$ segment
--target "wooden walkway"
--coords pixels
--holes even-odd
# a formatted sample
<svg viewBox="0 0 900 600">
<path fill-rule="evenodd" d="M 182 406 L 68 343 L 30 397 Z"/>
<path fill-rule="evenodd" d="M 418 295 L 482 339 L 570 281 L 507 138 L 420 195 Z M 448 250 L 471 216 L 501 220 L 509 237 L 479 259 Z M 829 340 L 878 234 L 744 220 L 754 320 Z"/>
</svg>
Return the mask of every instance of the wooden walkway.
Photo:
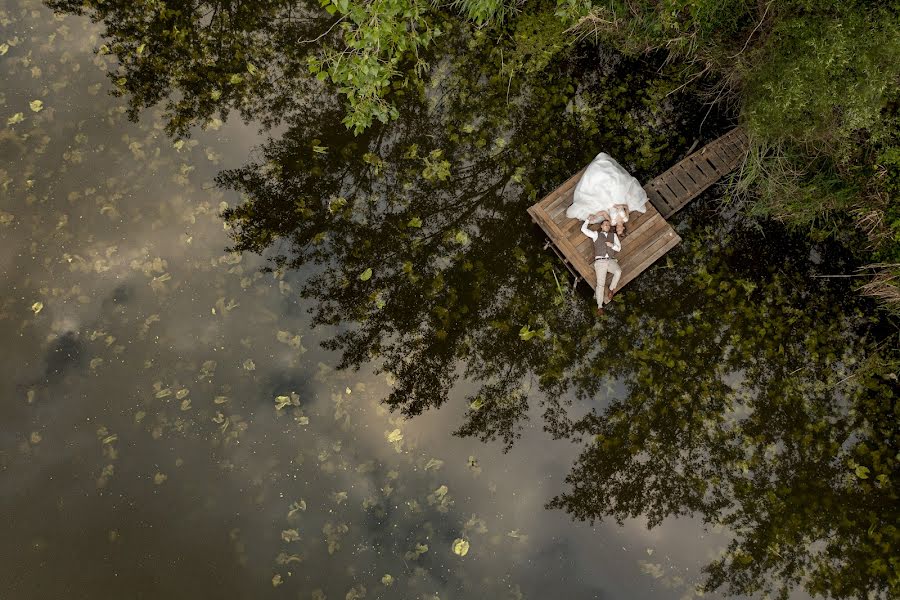
<svg viewBox="0 0 900 600">
<path fill-rule="evenodd" d="M 737 166 L 747 151 L 747 137 L 740 128 L 736 128 L 684 159 L 644 186 L 650 200 L 645 213 L 630 213 L 618 259 L 622 272 L 619 289 L 631 281 L 682 240 L 665 220 Z M 575 286 L 582 278 L 595 290 L 597 281 L 593 266 L 593 244 L 581 231 L 582 221 L 566 218 L 565 211 L 572 203 L 575 186 L 585 171 L 585 167 L 540 201 L 529 208 L 528 212 L 549 238 L 546 247 L 551 247 L 575 277 Z"/>
</svg>

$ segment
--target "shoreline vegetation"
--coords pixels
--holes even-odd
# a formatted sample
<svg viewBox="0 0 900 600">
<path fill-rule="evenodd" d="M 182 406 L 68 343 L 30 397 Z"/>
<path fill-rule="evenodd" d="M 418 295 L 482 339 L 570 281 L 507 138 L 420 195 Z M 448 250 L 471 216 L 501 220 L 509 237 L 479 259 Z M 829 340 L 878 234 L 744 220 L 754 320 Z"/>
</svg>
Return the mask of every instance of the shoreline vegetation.
<svg viewBox="0 0 900 600">
<path fill-rule="evenodd" d="M 707 591 L 787 598 L 796 587 L 826 598 L 889 598 L 900 593 L 897 514 L 897 316 L 900 311 L 900 2 L 817 0 L 627 0 L 546 2 L 375 0 L 164 2 L 157 0 L 48 0 L 55 11 L 87 15 L 104 29 L 97 53 L 109 56 L 113 94 L 125 97 L 133 120 L 147 107 L 160 107 L 170 136 L 187 139 L 192 128 L 235 113 L 277 133 L 244 168 L 222 171 L 216 183 L 241 194 L 243 202 L 222 212 L 238 251 L 269 252 L 273 271 L 316 266 L 300 295 L 317 301 L 312 324 L 343 327 L 324 347 L 342 352 L 341 368 L 374 365 L 396 380 L 385 403 L 409 417 L 442 405 L 461 376 L 480 385 L 458 434 L 512 445 L 533 406 L 532 383 L 540 390 L 546 431 L 586 443 L 563 492 L 548 505 L 587 521 L 647 516 L 651 526 L 670 516 L 695 514 L 736 534 L 733 543 L 705 569 Z M 593 148 L 616 148 L 643 178 L 688 147 L 685 117 L 677 107 L 698 104 L 697 129 L 728 122 L 745 127 L 752 147 L 726 198 L 743 223 L 769 218 L 831 250 L 845 246 L 862 267 L 832 280 L 807 278 L 808 256 L 787 257 L 760 234 L 750 244 L 764 258 L 752 264 L 703 225 L 694 227 L 679 264 L 667 265 L 653 284 L 666 287 L 664 306 L 632 295 L 622 317 L 603 321 L 607 336 L 558 288 L 554 262 L 524 250 L 536 246 L 523 209 L 574 163 L 587 164 Z M 614 379 L 628 392 L 574 421 L 565 410 L 573 399 L 593 399 Z M 839 297 L 838 280 L 881 302 Z M 746 272 L 737 278 L 729 261 L 741 262 Z"/>
</svg>

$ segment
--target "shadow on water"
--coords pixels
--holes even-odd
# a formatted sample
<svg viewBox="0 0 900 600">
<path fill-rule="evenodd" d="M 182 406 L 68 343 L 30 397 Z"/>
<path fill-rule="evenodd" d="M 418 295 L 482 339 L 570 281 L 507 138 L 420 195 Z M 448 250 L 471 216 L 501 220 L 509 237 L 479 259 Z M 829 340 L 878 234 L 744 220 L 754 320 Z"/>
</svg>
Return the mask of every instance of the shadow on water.
<svg viewBox="0 0 900 600">
<path fill-rule="evenodd" d="M 513 446 L 534 404 L 540 402 L 546 431 L 582 445 L 565 490 L 547 504 L 584 521 L 645 517 L 653 527 L 669 516 L 696 515 L 711 526 L 724 525 L 736 534 L 726 553 L 707 566 L 707 589 L 742 594 L 770 591 L 785 594 L 800 583 L 813 593 L 860 594 L 864 589 L 885 593 L 890 570 L 882 539 L 896 529 L 890 517 L 896 497 L 885 473 L 896 450 L 890 424 L 896 400 L 896 380 L 868 330 L 872 308 L 857 300 L 844 281 L 816 280 L 808 244 L 768 223 L 760 228 L 720 216 L 711 197 L 674 219 L 685 242 L 625 290 L 602 319 L 595 317 L 586 294 L 569 295 L 564 270 L 542 247 L 542 241 L 524 209 L 605 149 L 644 180 L 675 162 L 685 150 L 704 110 L 673 90 L 676 75 L 658 59 L 623 60 L 584 45 L 545 69 L 505 77 L 503 49 L 514 53 L 513 35 L 497 40 L 458 23 L 454 43 L 443 46 L 426 78 L 397 90 L 400 119 L 353 137 L 341 123 L 343 108 L 312 77 L 298 76 L 263 85 L 246 76 L 225 98 L 245 114 L 282 128 L 245 167 L 221 172 L 216 183 L 243 196 L 245 202 L 224 212 L 236 251 L 266 254 L 274 271 L 303 270 L 302 297 L 312 301 L 312 321 L 335 331 L 324 347 L 339 352 L 341 368 L 377 367 L 393 380 L 384 403 L 409 418 L 445 404 L 461 380 L 476 386 L 457 434 Z M 244 70 L 243 35 L 263 31 L 275 42 L 319 30 L 315 20 L 292 29 L 275 18 L 283 4 L 266 2 L 257 9 L 241 6 L 230 28 L 204 29 L 184 13 L 170 18 L 225 45 L 218 57 L 235 47 L 235 64 L 186 64 L 183 56 L 157 53 L 151 67 L 133 72 L 124 87 L 137 107 L 161 101 L 178 85 L 183 100 L 170 106 L 172 132 L 215 115 L 221 106 L 210 99 L 224 73 Z M 125 4 L 106 2 L 92 8 L 124 52 L 143 38 L 162 48 L 167 36 L 137 27 Z M 279 52 L 273 42 L 254 61 L 274 60 L 285 72 L 302 68 L 304 53 Z M 842 261 L 838 249 L 819 248 L 829 267 Z M 197 76 L 180 85 L 168 76 L 180 68 Z M 49 4 L 80 11 L 81 1 Z M 58 355 L 78 358 L 61 340 Z"/>
</svg>

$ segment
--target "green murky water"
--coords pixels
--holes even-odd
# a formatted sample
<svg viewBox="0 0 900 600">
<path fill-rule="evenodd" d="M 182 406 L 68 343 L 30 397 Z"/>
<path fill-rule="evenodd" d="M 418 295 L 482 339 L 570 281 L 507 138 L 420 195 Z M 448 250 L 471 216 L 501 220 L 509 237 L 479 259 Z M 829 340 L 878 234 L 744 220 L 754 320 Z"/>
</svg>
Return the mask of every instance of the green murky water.
<svg viewBox="0 0 900 600">
<path fill-rule="evenodd" d="M 546 251 L 523 209 L 605 148 L 643 179 L 677 160 L 697 130 L 695 109 L 675 106 L 653 72 L 585 52 L 539 90 L 482 82 L 457 54 L 434 63 L 426 89 L 403 102 L 399 120 L 355 138 L 340 125 L 341 107 L 324 85 L 297 91 L 296 102 L 273 132 L 212 117 L 186 137 L 169 137 L 160 108 L 145 109 L 129 123 L 124 99 L 108 95 L 113 57 L 93 52 L 106 40 L 84 16 L 56 16 L 37 2 L 13 2 L 2 8 L 0 268 L 2 272 L 0 478 L 4 530 L 0 540 L 2 594 L 17 598 L 547 598 L 691 598 L 705 568 L 735 540 L 768 549 L 774 563 L 817 539 L 766 536 L 791 516 L 822 510 L 815 498 L 851 503 L 858 465 L 844 450 L 867 431 L 854 412 L 876 388 L 857 373 L 875 344 L 865 332 L 870 307 L 855 304 L 843 281 L 809 278 L 845 265 L 836 249 L 806 247 L 773 226 L 749 228 L 727 213 L 714 192 L 674 220 L 685 242 L 622 293 L 602 321 L 593 316 L 586 292 L 570 295 L 564 269 Z M 881 501 L 876 483 L 861 509 L 876 510 Z"/>
</svg>

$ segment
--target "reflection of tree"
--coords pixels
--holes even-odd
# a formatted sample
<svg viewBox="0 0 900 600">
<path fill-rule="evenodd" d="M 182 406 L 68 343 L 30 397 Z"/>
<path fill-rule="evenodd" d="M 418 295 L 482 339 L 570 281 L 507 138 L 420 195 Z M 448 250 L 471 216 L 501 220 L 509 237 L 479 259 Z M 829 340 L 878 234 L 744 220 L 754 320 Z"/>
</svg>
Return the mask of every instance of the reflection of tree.
<svg viewBox="0 0 900 600">
<path fill-rule="evenodd" d="M 328 346 L 341 351 L 345 368 L 375 362 L 396 380 L 387 403 L 409 416 L 443 404 L 460 377 L 477 385 L 459 433 L 513 443 L 527 414 L 532 385 L 543 390 L 545 426 L 555 434 L 589 441 L 568 479 L 570 489 L 550 503 L 583 520 L 647 515 L 652 526 L 667 516 L 694 513 L 734 530 L 736 537 L 724 558 L 711 564 L 707 586 L 742 593 L 804 585 L 811 592 L 842 597 L 896 592 L 895 437 L 896 381 L 878 375 L 891 372 L 853 331 L 862 324 L 841 316 L 830 294 L 766 267 L 773 264 L 790 274 L 798 270 L 756 235 L 743 244 L 755 258 L 756 271 L 728 255 L 707 231 L 692 231 L 671 268 L 658 268 L 634 284 L 615 316 L 596 324 L 585 301 L 570 302 L 557 288 L 556 264 L 543 253 L 523 209 L 603 148 L 644 169 L 675 157 L 652 152 L 675 133 L 644 110 L 666 92 L 666 75 L 625 77 L 629 64 L 589 85 L 576 59 L 541 78 L 502 78 L 504 43 L 463 31 L 429 84 L 412 84 L 399 122 L 352 138 L 340 124 L 342 112 L 310 91 L 314 83 L 298 76 L 283 85 L 246 71 L 246 62 L 273 60 L 296 66 L 298 60 L 272 43 L 250 44 L 244 32 L 280 26 L 278 2 L 247 8 L 214 26 L 196 11 L 141 18 L 119 2 L 97 13 L 118 42 L 154 49 L 122 83 L 138 106 L 168 97 L 173 85 L 186 95 L 174 109 L 176 132 L 215 113 L 226 99 L 258 116 L 290 115 L 287 132 L 264 147 L 259 161 L 221 175 L 218 183 L 243 193 L 247 201 L 225 212 L 237 249 L 271 253 L 274 269 L 310 268 L 302 295 L 315 300 L 314 322 L 339 328 Z M 563 391 L 585 399 L 602 395 L 612 379 L 621 382 L 627 393 L 578 420 L 567 415 Z M 158 19 L 176 19 L 185 35 L 167 52 L 172 26 Z M 208 60 L 212 42 L 236 62 Z"/>
<path fill-rule="evenodd" d="M 237 110 L 244 116 L 273 124 L 283 115 L 306 109 L 303 92 L 310 93 L 315 86 L 307 75 L 306 58 L 312 47 L 297 42 L 327 28 L 328 14 L 294 0 L 256 0 L 249 2 L 230 0 L 189 1 L 177 0 L 167 2 L 123 0 L 47 0 L 48 6 L 58 11 L 79 14 L 87 13 L 94 21 L 102 23 L 110 43 L 100 51 L 116 54 L 119 65 L 110 75 L 117 94 L 128 94 L 130 107 L 129 116 L 135 119 L 141 109 L 164 101 L 168 132 L 186 135 L 190 127 L 203 123 L 217 115 L 224 119 L 230 110 Z"/>
<path fill-rule="evenodd" d="M 467 400 L 473 404 L 461 433 L 512 443 L 526 415 L 528 391 L 522 382 L 536 375 L 544 387 L 555 385 L 582 343 L 591 344 L 579 331 L 589 327 L 587 304 L 569 302 L 558 286 L 566 282 L 540 247 L 524 209 L 538 193 L 533 182 L 561 181 L 617 135 L 629 140 L 635 154 L 622 152 L 624 161 L 646 163 L 638 147 L 659 147 L 672 126 L 658 125 L 642 135 L 635 127 L 649 88 L 606 85 L 616 74 L 595 83 L 605 99 L 621 110 L 592 124 L 595 140 L 571 148 L 583 122 L 563 112 L 565 94 L 572 92 L 579 79 L 577 62 L 507 105 L 508 84 L 487 77 L 498 65 L 483 65 L 469 54 L 444 57 L 451 66 L 430 97 L 431 109 L 414 100 L 407 103 L 400 123 L 352 138 L 340 128 L 321 133 L 322 123 L 337 123 L 338 113 L 297 117 L 282 138 L 267 145 L 259 162 L 221 175 L 218 183 L 241 191 L 249 200 L 225 214 L 235 233 L 235 250 L 273 251 L 273 265 L 281 269 L 317 264 L 302 293 L 316 300 L 315 323 L 335 325 L 349 323 L 326 345 L 343 353 L 343 366 L 359 366 L 374 360 L 396 380 L 387 402 L 410 416 L 443 404 L 458 377 L 484 385 Z M 565 415 L 552 401 L 546 408 L 559 419 Z"/>
<path fill-rule="evenodd" d="M 502 149 L 479 151 L 491 141 L 490 103 L 476 113 L 468 103 L 448 107 L 449 125 L 432 123 L 430 114 L 412 110 L 397 126 L 354 141 L 331 136 L 326 154 L 316 153 L 299 126 L 266 148 L 261 163 L 222 175 L 219 182 L 242 191 L 250 200 L 225 215 L 236 229 L 237 249 L 265 251 L 279 238 L 293 242 L 274 261 L 283 269 L 318 264 L 302 293 L 317 301 L 315 322 L 345 327 L 327 345 L 342 352 L 344 366 L 357 367 L 375 360 L 396 380 L 387 402 L 410 416 L 443 404 L 459 375 L 478 384 L 459 434 L 513 443 L 527 415 L 532 378 L 544 392 L 545 426 L 555 434 L 591 440 L 567 480 L 572 489 L 549 504 L 582 519 L 647 517 L 653 526 L 669 515 L 700 514 L 708 523 L 726 525 L 736 536 L 725 556 L 708 567 L 707 589 L 725 586 L 733 593 L 780 592 L 802 585 L 812 592 L 846 596 L 892 588 L 888 548 L 897 540 L 892 523 L 894 443 L 860 416 L 881 409 L 893 392 L 878 375 L 886 366 L 860 368 L 869 343 L 853 334 L 859 319 L 842 318 L 832 299 L 811 291 L 797 276 L 746 267 L 715 242 L 711 232 L 694 232 L 681 253 L 681 268 L 653 270 L 653 282 L 639 283 L 645 295 L 629 294 L 620 317 L 593 328 L 585 302 L 568 303 L 556 289 L 552 263 L 543 259 L 522 215 L 526 201 L 516 199 L 513 179 L 520 164 L 529 181 L 547 176 L 533 162 L 543 147 L 529 144 L 530 131 L 555 128 L 561 140 L 571 134 L 566 120 L 540 113 L 540 94 L 512 120 L 510 142 Z M 570 389 L 585 399 L 599 394 L 612 377 L 624 382 L 626 394 L 603 409 L 573 421 L 560 399 Z M 779 264 L 791 274 L 797 269 L 754 236 L 742 245 L 756 251 L 760 265 Z M 485 114 L 487 124 L 467 134 L 459 114 Z"/>
<path fill-rule="evenodd" d="M 573 425 L 573 433 L 590 440 L 567 479 L 570 489 L 549 503 L 582 520 L 647 516 L 652 527 L 668 516 L 698 513 L 707 523 L 724 525 L 737 534 L 724 555 L 707 567 L 707 591 L 726 585 L 732 593 L 776 592 L 782 598 L 798 583 L 813 593 L 845 597 L 866 597 L 867 592 L 896 595 L 896 510 L 897 495 L 891 479 L 896 469 L 897 439 L 891 423 L 896 420 L 896 377 L 885 377 L 892 365 L 876 364 L 877 354 L 860 366 L 867 342 L 849 334 L 848 324 L 827 297 L 810 297 L 801 284 L 778 273 L 765 277 L 756 289 L 747 280 L 735 280 L 727 266 L 707 261 L 685 284 L 707 294 L 702 310 L 670 312 L 663 320 L 628 318 L 636 325 L 626 342 L 609 352 L 608 367 L 625 366 L 626 393 L 600 412 L 593 412 Z M 605 372 L 605 367 L 591 365 L 579 375 L 586 381 Z"/>
</svg>

